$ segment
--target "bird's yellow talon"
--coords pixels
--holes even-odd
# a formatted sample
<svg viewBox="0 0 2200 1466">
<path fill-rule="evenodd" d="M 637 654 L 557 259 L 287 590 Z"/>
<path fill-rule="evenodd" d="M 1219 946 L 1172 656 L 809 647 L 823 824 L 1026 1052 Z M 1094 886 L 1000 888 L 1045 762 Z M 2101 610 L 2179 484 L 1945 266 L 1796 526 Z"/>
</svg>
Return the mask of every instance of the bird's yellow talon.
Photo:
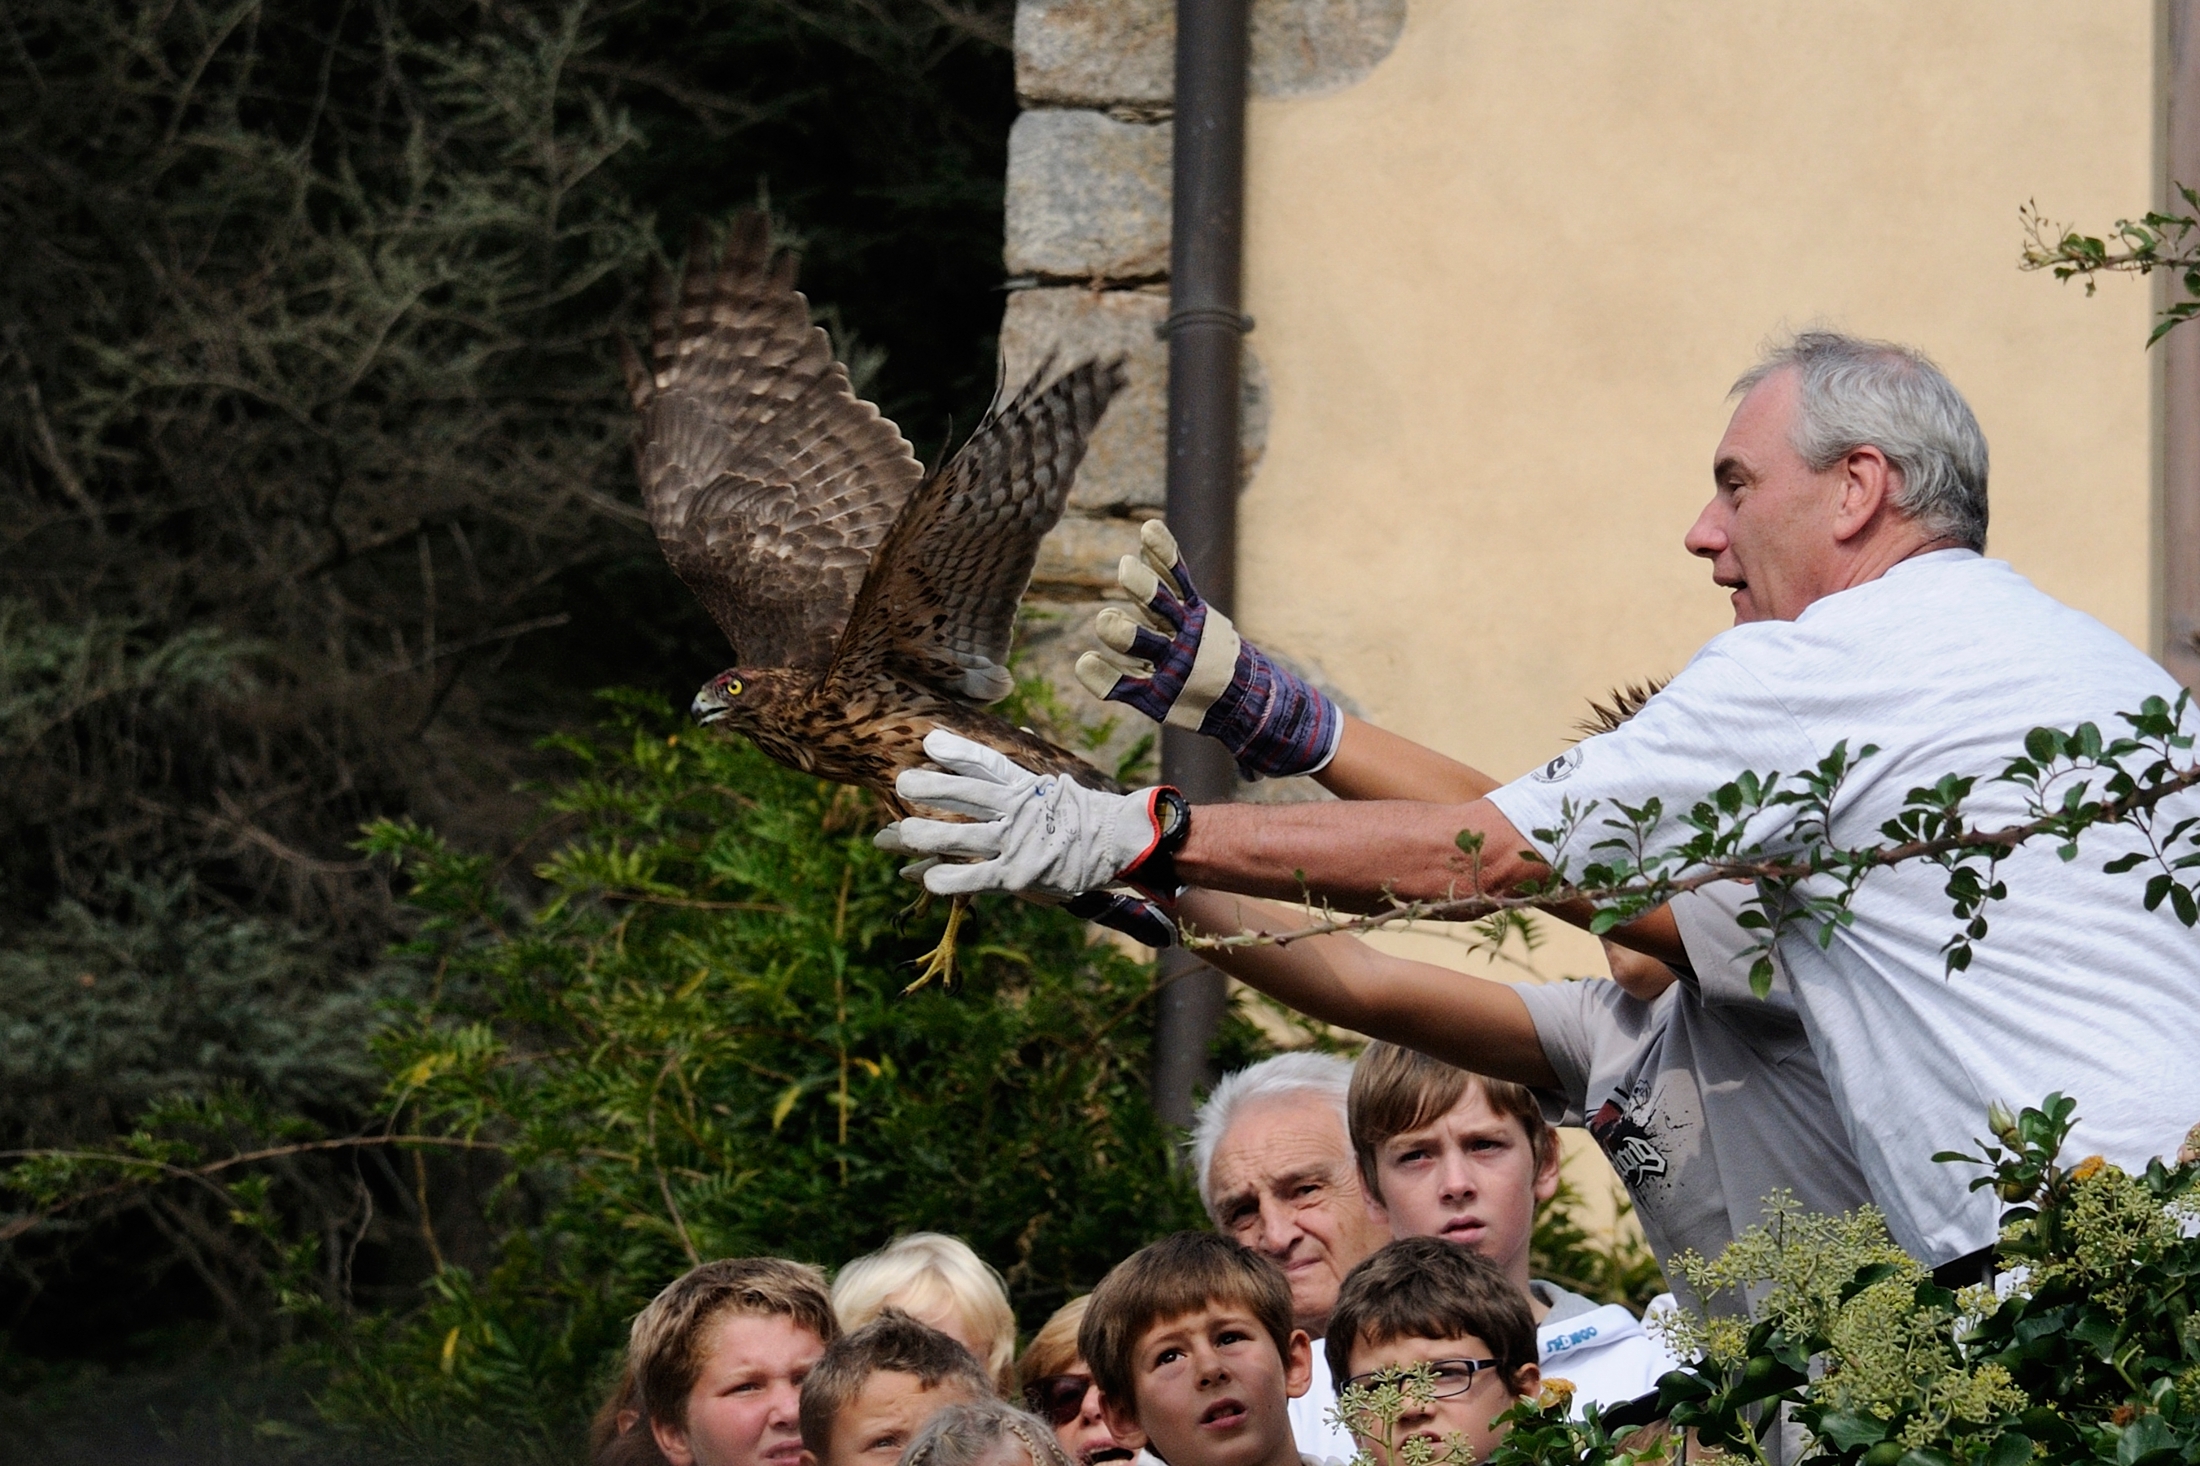
<svg viewBox="0 0 2200 1466">
<path fill-rule="evenodd" d="M 959 989 L 956 973 L 955 952 L 958 931 L 967 911 L 969 897 L 958 896 L 951 898 L 946 927 L 940 942 L 919 960 L 919 975 L 903 989 L 904 996 L 915 992 L 937 978 L 945 990 L 952 993 Z"/>
</svg>

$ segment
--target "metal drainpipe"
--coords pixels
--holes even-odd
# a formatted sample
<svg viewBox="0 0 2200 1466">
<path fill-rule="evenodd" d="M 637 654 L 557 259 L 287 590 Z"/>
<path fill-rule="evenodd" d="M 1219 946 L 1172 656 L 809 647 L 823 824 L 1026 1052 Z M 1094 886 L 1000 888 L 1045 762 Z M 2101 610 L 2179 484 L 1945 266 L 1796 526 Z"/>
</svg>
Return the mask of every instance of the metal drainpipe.
<svg viewBox="0 0 2200 1466">
<path fill-rule="evenodd" d="M 1169 343 L 1167 520 L 1206 599 L 1226 612 L 1234 609 L 1237 503 L 1241 480 L 1240 410 L 1241 336 L 1252 324 L 1241 312 L 1245 115 L 1249 0 L 1177 0 L 1170 312 L 1164 331 Z M 1179 950 L 1164 953 L 1152 1077 L 1155 1106 L 1164 1121 L 1188 1127 L 1196 1090 L 1213 1082 L 1208 1053 L 1227 1001 L 1223 975 Z M 1221 746 L 1190 731 L 1167 726 L 1162 735 L 1162 776 L 1195 804 L 1227 801 L 1236 792 L 1232 759 Z"/>
</svg>

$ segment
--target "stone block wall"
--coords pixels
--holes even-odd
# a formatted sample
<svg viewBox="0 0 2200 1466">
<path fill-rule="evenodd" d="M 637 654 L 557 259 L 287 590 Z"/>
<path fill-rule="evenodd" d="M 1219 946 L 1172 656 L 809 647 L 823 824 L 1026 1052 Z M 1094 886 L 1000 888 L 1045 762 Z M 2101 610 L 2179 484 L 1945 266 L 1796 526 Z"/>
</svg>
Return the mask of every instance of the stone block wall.
<svg viewBox="0 0 2200 1466">
<path fill-rule="evenodd" d="M 1063 521 L 1044 545 L 1027 603 L 1022 667 L 1048 675 L 1076 715 L 1097 721 L 1098 710 L 1069 673 L 1076 656 L 1090 645 L 1087 627 L 1103 596 L 1114 587 L 1117 560 L 1136 549 L 1139 523 L 1163 512 L 1168 348 L 1155 334 L 1168 311 L 1174 27 L 1174 0 L 1021 0 L 1015 23 L 1016 76 L 1023 107 L 1009 140 L 1004 259 L 1010 287 L 1000 339 L 1006 382 L 1019 382 L 1052 355 L 1065 365 L 1095 355 L 1122 354 L 1130 379 L 1094 438 Z M 1249 84 L 1255 96 L 1307 96 L 1351 84 L 1388 54 L 1404 24 L 1406 0 L 1253 0 Z M 1245 481 L 1254 478 L 1266 435 L 1268 411 L 1256 335 L 1246 341 L 1242 414 Z M 1118 709 L 1115 731 L 1094 759 L 1107 766 L 1154 727 Z"/>
</svg>

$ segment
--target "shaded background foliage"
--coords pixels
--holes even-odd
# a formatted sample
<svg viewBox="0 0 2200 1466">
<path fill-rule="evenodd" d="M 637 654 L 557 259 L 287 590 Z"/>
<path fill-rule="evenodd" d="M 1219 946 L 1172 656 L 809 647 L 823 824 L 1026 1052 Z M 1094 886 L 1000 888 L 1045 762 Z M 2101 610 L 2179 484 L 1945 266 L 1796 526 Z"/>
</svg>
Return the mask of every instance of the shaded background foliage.
<svg viewBox="0 0 2200 1466">
<path fill-rule="evenodd" d="M 279 1111 L 342 1134 L 369 1113 L 382 1079 L 358 1047 L 373 1006 L 413 980 L 381 955 L 406 926 L 387 880 L 351 847 L 362 821 L 403 813 L 500 856 L 509 896 L 527 901 L 540 736 L 591 720 L 590 691 L 613 681 L 683 691 L 721 663 L 724 646 L 659 560 L 636 506 L 611 331 L 631 320 L 649 271 L 681 251 L 690 229 L 767 194 L 837 342 L 926 453 L 981 410 L 993 386 L 1004 138 L 1014 111 L 1004 1 L 920 0 L 344 0 L 4 0 L 0 19 L 0 486 L 0 1031 L 7 1035 L 0 1147 L 86 1145 L 117 1132 L 151 1100 L 194 1095 L 219 1109 L 202 1139 L 219 1149 Z M 125 1194 L 7 1239 L 0 1295 L 18 1363 L 155 1357 L 204 1332 L 248 1349 L 287 1336 L 217 1200 L 184 1190 L 151 1202 Z M 322 1233 L 355 1223 L 362 1183 L 387 1203 L 425 1189 L 408 1164 L 368 1157 L 292 1176 L 294 1197 L 319 1189 Z M 366 1298 L 411 1298 L 419 1259 L 367 1247 L 349 1283 Z M 425 1190 L 469 1199 L 499 1175 L 447 1157 L 426 1166 Z"/>
<path fill-rule="evenodd" d="M 938 928 L 867 843 L 871 808 L 665 718 L 725 658 L 724 644 L 659 558 L 635 499 L 612 333 L 633 325 L 650 271 L 676 263 L 691 232 L 762 198 L 803 259 L 812 304 L 863 388 L 935 459 L 994 389 L 1005 140 L 1015 107 L 1003 0 L 0 0 L 0 865 L 0 1135 L 11 1211 L 0 1222 L 0 1460 L 566 1459 L 629 1313 L 691 1257 L 769 1248 L 833 1264 L 915 1226 L 963 1233 L 1008 1275 L 1027 1328 L 1144 1238 L 1198 1219 L 1144 1094 L 1152 975 L 1042 908 L 989 902 L 966 938 L 970 993 L 894 996 Z M 1641 1293 L 1655 1268 L 1598 1250 L 1559 1214 L 1540 1232 L 1544 1272 L 1616 1297 Z M 611 731 L 587 738 L 604 685 L 630 685 Z M 1234 1019 L 1217 1058 L 1246 1062 L 1263 1040 Z"/>
</svg>

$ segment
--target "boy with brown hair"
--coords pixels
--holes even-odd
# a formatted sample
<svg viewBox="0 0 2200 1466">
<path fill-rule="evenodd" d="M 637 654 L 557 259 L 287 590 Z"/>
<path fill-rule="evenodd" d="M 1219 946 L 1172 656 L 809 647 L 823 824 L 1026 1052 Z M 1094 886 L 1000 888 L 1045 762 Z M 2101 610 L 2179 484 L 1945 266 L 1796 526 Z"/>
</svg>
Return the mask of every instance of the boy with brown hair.
<svg viewBox="0 0 2200 1466">
<path fill-rule="evenodd" d="M 605 1449 L 645 1429 L 671 1466 L 799 1466 L 803 1443 L 797 1430 L 799 1390 L 839 1330 L 821 1272 L 813 1266 L 775 1258 L 720 1259 L 697 1266 L 670 1284 L 635 1318 L 630 1330 L 625 1386 L 632 1400 L 609 1421 Z M 638 1421 L 618 1419 L 628 1408 L 639 1411 Z"/>
<path fill-rule="evenodd" d="M 1488 1259 L 1521 1295 L 1535 1323 L 1541 1363 L 1573 1381 L 1577 1403 L 1611 1405 L 1649 1393 L 1676 1362 L 1620 1304 L 1603 1305 L 1529 1275 L 1534 1212 L 1558 1190 L 1560 1157 L 1556 1138 L 1534 1093 L 1523 1086 L 1479 1075 L 1395 1045 L 1374 1042 L 1360 1056 L 1348 1098 L 1348 1125 L 1365 1186 L 1385 1206 L 1397 1238 L 1427 1237 L 1462 1246 Z"/>
<path fill-rule="evenodd" d="M 962 1343 L 894 1308 L 886 1308 L 875 1320 L 837 1339 L 825 1352 L 802 1386 L 799 1411 L 800 1435 L 812 1466 L 890 1466 L 938 1411 L 952 1404 L 970 1404 L 993 1398 L 996 1392 L 987 1371 Z"/>
<path fill-rule="evenodd" d="M 1352 1421 L 1361 1442 L 1380 1466 L 1402 1466 L 1404 1444 L 1417 1437 L 1438 1446 L 1454 1436 L 1463 1437 L 1476 1461 L 1485 1459 L 1507 1431 L 1496 1420 L 1523 1398 L 1535 1395 L 1541 1383 L 1534 1326 L 1521 1291 L 1489 1259 L 1465 1248 L 1423 1236 L 1394 1242 L 1358 1265 L 1343 1283 L 1325 1347 L 1339 1389 L 1374 1386 L 1383 1371 L 1428 1369 L 1431 1398 L 1408 1402 L 1394 1422 Z"/>
<path fill-rule="evenodd" d="M 1182 1232 L 1151 1244 L 1111 1270 L 1095 1290 L 1078 1335 L 1079 1352 L 1091 1369 L 1112 1434 L 1127 1447 L 1147 1446 L 1170 1466 L 1301 1466 L 1286 1403 L 1306 1390 L 1311 1374 L 1311 1344 L 1305 1331 L 1293 1328 L 1290 1286 L 1273 1262 L 1216 1233 Z"/>
</svg>

